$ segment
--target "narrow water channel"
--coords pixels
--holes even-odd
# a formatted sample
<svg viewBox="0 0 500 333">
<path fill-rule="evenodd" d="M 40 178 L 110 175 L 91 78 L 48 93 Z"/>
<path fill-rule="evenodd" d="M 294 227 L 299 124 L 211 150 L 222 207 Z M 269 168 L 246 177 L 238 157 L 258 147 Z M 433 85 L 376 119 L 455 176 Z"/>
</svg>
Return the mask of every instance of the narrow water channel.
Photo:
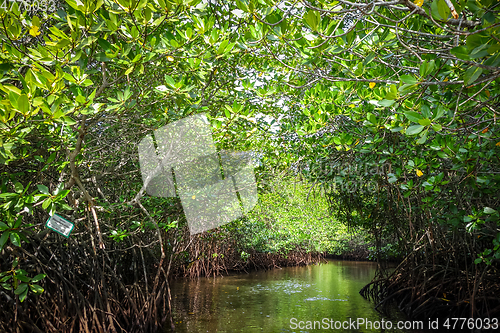
<svg viewBox="0 0 500 333">
<path fill-rule="evenodd" d="M 214 278 L 202 278 L 192 281 L 174 281 L 171 286 L 173 311 L 176 328 L 175 332 L 331 332 L 422 332 L 421 330 L 397 329 L 398 319 L 388 319 L 374 310 L 374 305 L 359 295 L 360 289 L 372 279 L 375 273 L 376 264 L 368 262 L 359 262 L 331 260 L 324 264 L 301 267 L 292 267 L 240 274 Z M 391 321 L 392 328 L 388 329 L 387 320 Z M 368 321 L 372 323 L 370 328 Z"/>
</svg>

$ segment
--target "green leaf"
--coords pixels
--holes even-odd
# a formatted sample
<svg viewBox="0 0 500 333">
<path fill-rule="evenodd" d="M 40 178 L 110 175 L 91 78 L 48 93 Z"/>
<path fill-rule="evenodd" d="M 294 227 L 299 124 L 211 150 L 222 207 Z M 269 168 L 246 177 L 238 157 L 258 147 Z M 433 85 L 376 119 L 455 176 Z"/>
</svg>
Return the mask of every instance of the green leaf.
<svg viewBox="0 0 500 333">
<path fill-rule="evenodd" d="M 30 284 L 30 288 L 34 293 L 39 294 L 43 293 L 44 292 L 44 288 L 39 285 L 35 284 L 31 285 Z"/>
<path fill-rule="evenodd" d="M 490 46 L 490 45 L 486 43 L 477 47 L 473 50 L 471 51 L 470 56 L 471 59 L 475 59 L 483 57 L 489 55 L 488 50 Z"/>
<path fill-rule="evenodd" d="M 437 7 L 439 15 L 442 19 L 446 20 L 450 14 L 451 13 L 450 9 L 444 0 L 438 0 L 437 3 L 438 1 Z"/>
<path fill-rule="evenodd" d="M 69 194 L 70 190 L 64 190 L 57 194 L 57 195 L 55 199 L 56 201 L 60 200 L 64 198 Z"/>
<path fill-rule="evenodd" d="M 431 113 L 429 106 L 425 104 L 424 103 L 421 107 L 421 111 L 422 115 L 426 118 L 430 118 L 432 114 Z"/>
<path fill-rule="evenodd" d="M 444 115 L 444 111 L 445 111 L 443 106 L 442 105 L 438 105 L 434 112 L 433 116 L 433 120 L 434 120 L 438 119 Z"/>
<path fill-rule="evenodd" d="M 22 184 L 18 182 L 16 182 L 14 186 L 15 190 L 16 193 L 21 194 L 23 192 L 24 188 Z"/>
<path fill-rule="evenodd" d="M 171 88 L 175 88 L 175 80 L 171 77 L 167 75 L 165 75 L 165 83 L 169 85 Z"/>
<path fill-rule="evenodd" d="M 418 141 L 417 139 L 417 144 L 422 144 L 426 142 L 427 138 L 427 136 L 428 130 L 426 129 L 423 133 L 422 131 L 421 137 Z"/>
<path fill-rule="evenodd" d="M 0 231 L 3 231 L 9 229 L 9 226 L 3 222 L 0 222 Z"/>
<path fill-rule="evenodd" d="M 435 62 L 436 61 L 432 60 L 429 62 L 428 63 L 427 67 L 423 76 L 429 76 L 427 75 L 431 74 L 435 67 Z"/>
<path fill-rule="evenodd" d="M 21 243 L 21 241 L 18 233 L 16 232 L 11 232 L 10 235 L 10 239 L 13 245 L 20 247 Z"/>
<path fill-rule="evenodd" d="M 442 151 L 437 151 L 436 154 L 441 158 L 446 158 L 448 157 L 446 153 Z"/>
<path fill-rule="evenodd" d="M 21 283 L 14 292 L 17 295 L 19 295 L 23 293 L 27 290 L 28 286 L 29 285 L 25 283 Z"/>
<path fill-rule="evenodd" d="M 367 118 L 372 124 L 376 124 L 377 123 L 376 116 L 373 114 L 368 112 L 367 114 Z"/>
<path fill-rule="evenodd" d="M 305 17 L 304 17 L 306 22 L 312 30 L 316 31 L 320 20 L 320 15 L 317 11 L 313 10 L 309 10 L 305 15 Z"/>
<path fill-rule="evenodd" d="M 464 60 L 468 60 L 470 59 L 468 50 L 467 49 L 465 46 L 459 46 L 450 50 L 451 54 L 455 55 L 458 58 Z"/>
<path fill-rule="evenodd" d="M 412 125 L 414 126 L 410 126 L 406 131 L 406 134 L 409 135 L 415 135 L 421 132 L 424 128 L 424 126 L 420 125 Z"/>
<path fill-rule="evenodd" d="M 408 75 L 402 75 L 401 77 L 400 75 L 400 79 L 403 83 L 411 85 L 415 85 L 418 81 L 415 77 Z"/>
<path fill-rule="evenodd" d="M 480 76 L 482 72 L 482 68 L 476 67 L 474 66 L 470 68 L 464 73 L 464 79 L 465 85 L 470 85 Z"/>
<path fill-rule="evenodd" d="M 59 208 L 61 208 L 65 210 L 72 210 L 74 209 L 67 204 L 65 203 L 61 203 L 63 204 L 59 204 Z"/>
<path fill-rule="evenodd" d="M 217 53 L 219 55 L 223 54 L 229 42 L 228 40 L 223 40 L 225 41 L 222 41 L 218 48 Z"/>
<path fill-rule="evenodd" d="M 19 98 L 17 102 L 17 107 L 19 111 L 23 114 L 24 114 L 28 113 L 29 109 L 29 100 L 27 96 L 28 95 L 22 94 Z"/>
<path fill-rule="evenodd" d="M 19 195 L 16 193 L 1 193 L 0 196 L 0 198 L 5 199 L 9 199 L 14 197 L 18 197 Z"/>
<path fill-rule="evenodd" d="M 392 106 L 395 102 L 394 100 L 382 99 L 384 100 L 379 101 L 379 105 L 381 106 L 388 107 Z"/>
<path fill-rule="evenodd" d="M 386 94 L 385 99 L 389 100 L 393 100 L 397 98 L 398 96 L 398 90 L 395 84 L 391 84 L 390 89 L 389 87 L 389 92 Z"/>
<path fill-rule="evenodd" d="M 12 91 L 9 91 L 8 96 L 9 94 L 9 99 L 12 106 L 16 109 L 18 108 L 18 103 L 19 95 Z"/>
<path fill-rule="evenodd" d="M 32 278 L 31 282 L 34 283 L 38 282 L 47 276 L 45 275 L 47 274 L 40 274 L 36 275 L 36 276 Z"/>
<path fill-rule="evenodd" d="M 428 64 L 427 60 L 425 60 L 420 66 L 419 70 L 420 74 L 421 77 L 425 77 L 427 75 L 425 74 L 427 70 Z"/>
<path fill-rule="evenodd" d="M 38 184 L 37 187 L 41 193 L 45 194 L 50 195 L 49 189 L 44 185 L 40 184 Z"/>
<path fill-rule="evenodd" d="M 23 274 L 16 274 L 16 279 L 17 277 L 20 281 L 25 282 L 27 283 L 31 281 L 31 278 L 28 277 Z"/>
<path fill-rule="evenodd" d="M 47 198 L 42 204 L 42 208 L 45 209 L 47 209 L 52 202 L 52 199 L 51 198 Z"/>
<path fill-rule="evenodd" d="M 482 262 L 483 261 L 482 258 L 477 258 L 476 260 L 475 258 L 474 264 L 478 264 Z"/>
<path fill-rule="evenodd" d="M 130 35 L 134 38 L 132 39 L 137 39 L 139 35 L 139 31 L 134 24 L 129 30 Z M 135 62 L 134 60 L 133 62 Z"/>
<path fill-rule="evenodd" d="M 436 132 L 441 131 L 442 127 L 440 124 L 433 124 L 432 127 Z"/>
<path fill-rule="evenodd" d="M 61 182 L 57 187 L 54 192 L 54 193 L 52 194 L 57 195 L 64 189 L 64 182 Z"/>
<path fill-rule="evenodd" d="M 22 217 L 20 214 L 17 218 L 16 223 L 14 225 L 14 229 L 15 229 L 19 228 L 22 223 Z"/>
<path fill-rule="evenodd" d="M 5 232 L 4 231 L 0 237 L 0 250 L 1 252 L 5 244 L 9 238 L 10 232 L 8 231 Z"/>
<path fill-rule="evenodd" d="M 407 111 L 404 113 L 407 119 L 414 122 L 418 122 L 422 119 L 423 119 L 422 115 L 414 111 Z"/>
<path fill-rule="evenodd" d="M 112 46 L 108 41 L 101 38 L 98 38 L 97 42 L 102 48 L 105 52 L 110 52 L 112 47 Z"/>
<path fill-rule="evenodd" d="M 69 126 L 73 125 L 77 123 L 74 119 L 68 116 L 63 116 L 62 118 L 65 124 L 69 125 Z"/>
<path fill-rule="evenodd" d="M 56 156 L 56 152 L 53 152 L 49 157 L 46 162 L 46 164 L 50 164 L 55 158 Z"/>
<path fill-rule="evenodd" d="M 431 121 L 427 118 L 422 119 L 418 120 L 418 123 L 423 126 L 427 126 L 431 124 Z"/>
<path fill-rule="evenodd" d="M 376 57 L 376 53 L 372 52 L 364 59 L 363 63 L 365 67 L 366 66 Z"/>
<path fill-rule="evenodd" d="M 404 84 L 397 90 L 400 92 L 404 94 L 411 92 L 413 90 L 419 86 L 415 84 Z"/>
<path fill-rule="evenodd" d="M 493 214 L 497 212 L 497 211 L 489 207 L 484 207 L 484 213 L 487 214 Z"/>
<path fill-rule="evenodd" d="M 135 66 L 132 66 L 130 67 L 126 70 L 124 74 L 125 76 L 128 75 L 133 71 L 134 67 Z"/>
<path fill-rule="evenodd" d="M 237 0 L 236 3 L 237 7 L 245 12 L 250 12 L 250 11 L 246 2 L 247 1 L 243 1 Z"/>
<path fill-rule="evenodd" d="M 27 295 L 28 291 L 28 290 L 27 288 L 24 292 L 19 295 L 19 298 L 20 302 L 23 302 L 25 299 Z"/>
</svg>

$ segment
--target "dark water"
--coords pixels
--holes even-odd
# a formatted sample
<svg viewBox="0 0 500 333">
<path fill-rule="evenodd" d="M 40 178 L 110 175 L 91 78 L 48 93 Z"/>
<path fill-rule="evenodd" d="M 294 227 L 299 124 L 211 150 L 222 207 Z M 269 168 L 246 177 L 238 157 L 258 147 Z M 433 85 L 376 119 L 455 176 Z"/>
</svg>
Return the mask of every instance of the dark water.
<svg viewBox="0 0 500 333">
<path fill-rule="evenodd" d="M 363 298 L 359 294 L 360 289 L 372 279 L 375 273 L 376 264 L 368 262 L 330 261 L 325 264 L 278 269 L 214 278 L 202 278 L 192 281 L 183 280 L 171 284 L 172 302 L 176 332 L 421 332 L 417 330 L 397 329 L 398 319 L 394 318 L 388 319 L 373 309 L 374 305 Z M 361 320 L 372 321 L 371 327 Z M 386 320 L 391 320 L 391 330 Z M 410 322 L 405 325 L 414 324 Z M 422 323 L 427 326 L 427 322 Z"/>
</svg>

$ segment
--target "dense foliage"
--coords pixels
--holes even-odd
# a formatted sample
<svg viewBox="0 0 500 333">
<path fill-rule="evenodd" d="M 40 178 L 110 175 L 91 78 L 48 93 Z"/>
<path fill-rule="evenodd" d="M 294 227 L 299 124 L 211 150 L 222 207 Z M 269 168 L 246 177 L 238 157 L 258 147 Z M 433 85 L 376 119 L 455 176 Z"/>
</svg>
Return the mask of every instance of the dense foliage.
<svg viewBox="0 0 500 333">
<path fill-rule="evenodd" d="M 337 251 L 347 227 L 369 230 L 377 247 L 375 254 L 405 255 L 408 267 L 432 267 L 433 273 L 404 275 L 418 286 L 425 275 L 442 277 L 472 275 L 459 282 L 461 294 L 447 293 L 457 304 L 470 303 L 470 316 L 486 310 L 489 305 L 475 306 L 476 293 L 496 292 L 500 252 L 498 128 L 500 61 L 500 6 L 495 0 L 372 1 L 293 1 L 247 0 L 232 2 L 188 0 L 65 0 L 42 10 L 28 10 L 13 1 L 0 10 L 0 145 L 1 179 L 0 294 L 23 318 L 24 325 L 56 331 L 65 329 L 64 320 L 49 320 L 50 316 L 71 317 L 72 308 L 79 310 L 71 325 L 83 325 L 90 310 L 90 326 L 117 330 L 121 324 L 138 331 L 157 326 L 169 306 L 167 278 L 172 265 L 200 273 L 200 257 L 209 262 L 220 260 L 217 244 L 236 242 L 222 247 L 246 260 L 249 250 L 282 253 L 297 249 L 311 251 Z M 189 236 L 179 200 L 155 198 L 145 195 L 138 164 L 137 143 L 153 130 L 173 121 L 201 112 L 208 114 L 218 149 L 254 150 L 261 160 L 256 170 L 262 203 L 245 219 L 200 236 Z M 43 224 L 55 212 L 76 223 L 69 240 L 47 230 Z M 64 310 L 42 294 L 44 288 L 63 300 L 70 299 L 68 291 L 59 293 L 58 283 L 66 290 L 83 290 Z M 79 270 L 93 269 L 84 277 L 71 270 L 77 256 L 86 254 Z M 1 314 L 0 329 L 16 325 L 8 311 Z M 128 310 L 143 315 L 144 321 L 127 322 Z M 284 174 L 301 178 L 295 189 L 291 178 L 275 183 Z M 113 297 L 127 300 L 125 310 L 112 302 Z M 64 262 L 71 262 L 64 272 L 55 269 Z M 32 313 L 43 320 L 26 322 Z M 116 318 L 105 315 L 115 305 Z M 130 261 L 135 268 L 133 277 L 128 270 Z M 97 306 L 89 299 L 101 295 Z"/>
<path fill-rule="evenodd" d="M 498 306 L 498 299 L 488 299 L 487 294 L 498 293 L 499 285 L 494 282 L 500 257 L 499 184 L 499 140 L 497 123 L 500 69 L 499 3 L 492 1 L 395 1 L 379 2 L 316 1 L 293 5 L 284 3 L 275 10 L 255 15 L 257 26 L 247 37 L 261 47 L 257 52 L 273 62 L 268 71 L 279 85 L 285 105 L 291 111 L 283 127 L 289 129 L 284 138 L 294 159 L 313 183 L 323 186 L 338 218 L 349 225 L 367 228 L 375 238 L 379 257 L 387 251 L 407 256 L 402 267 L 387 279 L 379 279 L 381 287 L 373 297 L 382 303 L 393 297 L 403 304 L 410 298 L 406 311 L 411 315 L 434 316 L 432 308 L 444 309 L 450 315 L 449 305 L 464 306 L 460 313 L 475 316 L 484 314 Z M 424 291 L 428 289 L 448 295 L 448 300 L 433 299 Z M 416 292 L 410 296 L 401 292 L 410 288 Z M 429 276 L 437 280 L 429 283 Z"/>
<path fill-rule="evenodd" d="M 318 189 L 311 189 L 310 184 L 305 184 L 295 178 L 286 178 L 272 183 L 272 190 L 268 193 L 263 193 L 259 196 L 260 202 L 253 211 L 248 214 L 248 221 L 242 234 L 249 247 L 260 252 L 283 252 L 286 256 L 286 252 L 300 249 L 315 252 L 341 255 L 356 245 L 365 241 L 363 233 L 348 230 L 347 226 L 337 221 L 330 212 L 328 203 L 322 192 Z M 366 259 L 366 256 L 359 259 Z"/>
</svg>

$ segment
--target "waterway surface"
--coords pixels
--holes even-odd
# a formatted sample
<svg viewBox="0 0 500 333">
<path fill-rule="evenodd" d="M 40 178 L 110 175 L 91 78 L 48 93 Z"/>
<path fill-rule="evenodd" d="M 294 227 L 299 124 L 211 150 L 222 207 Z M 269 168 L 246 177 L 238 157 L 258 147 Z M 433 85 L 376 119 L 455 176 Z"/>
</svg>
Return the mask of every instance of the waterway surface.
<svg viewBox="0 0 500 333">
<path fill-rule="evenodd" d="M 419 330 L 397 329 L 398 320 L 406 320 L 401 316 L 397 318 L 387 318 L 374 310 L 374 304 L 364 299 L 359 293 L 362 287 L 369 283 L 375 274 L 376 264 L 369 262 L 360 262 L 331 260 L 324 264 L 260 271 L 213 278 L 200 278 L 192 281 L 186 280 L 174 281 L 171 285 L 173 315 L 176 326 L 175 332 L 338 332 L 423 332 Z M 371 327 L 367 324 L 363 324 L 361 320 L 373 322 Z M 391 321 L 392 329 L 388 329 L 387 320 Z M 382 319 L 385 324 L 382 328 Z"/>
</svg>

